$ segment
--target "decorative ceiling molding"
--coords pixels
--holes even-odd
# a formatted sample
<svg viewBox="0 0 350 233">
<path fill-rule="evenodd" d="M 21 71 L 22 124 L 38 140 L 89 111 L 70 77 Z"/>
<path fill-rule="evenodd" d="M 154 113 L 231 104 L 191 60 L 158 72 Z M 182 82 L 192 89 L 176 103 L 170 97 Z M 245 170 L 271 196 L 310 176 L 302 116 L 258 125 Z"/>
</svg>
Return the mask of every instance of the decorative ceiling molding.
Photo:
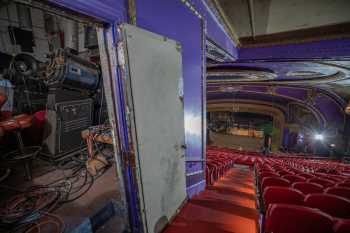
<svg viewBox="0 0 350 233">
<path fill-rule="evenodd" d="M 313 105 L 309 104 L 306 100 L 302 100 L 295 98 L 287 96 L 280 95 L 275 93 L 276 94 L 270 94 L 251 91 L 240 91 L 242 92 L 260 95 L 264 95 L 266 96 L 270 95 L 271 96 L 275 96 L 283 98 L 287 100 L 286 103 L 291 102 L 299 103 L 300 104 L 309 110 L 315 115 L 317 119 L 323 119 L 320 122 L 325 128 L 327 124 L 327 121 L 323 112 L 322 112 Z M 208 91 L 207 99 L 207 103 L 209 103 L 211 100 L 212 102 L 210 94 L 214 94 L 217 92 L 212 91 Z M 235 101 L 235 98 L 232 99 L 228 99 L 224 97 L 218 101 L 225 101 L 225 102 L 230 101 Z M 342 123 L 344 126 L 345 122 L 345 117 L 343 109 L 342 108 L 342 113 L 344 121 Z M 249 100 L 249 97 L 245 98 L 245 99 Z M 262 100 L 261 101 L 268 103 L 270 103 Z M 219 100 L 217 99 L 213 101 L 217 101 Z"/>
<path fill-rule="evenodd" d="M 261 92 L 252 90 L 248 90 L 241 87 L 246 86 L 250 86 L 248 85 L 241 85 L 236 88 L 233 85 L 228 87 L 222 85 L 218 85 L 216 86 L 208 86 L 211 87 L 207 89 L 207 93 L 226 92 L 230 93 L 231 92 L 248 92 L 256 94 L 277 96 L 300 102 L 307 104 L 312 103 L 314 103 L 315 99 L 321 94 L 322 94 L 328 97 L 339 109 L 340 110 L 344 108 L 344 105 L 340 103 L 336 100 L 335 101 L 334 96 L 326 94 L 324 91 L 320 93 L 319 91 L 313 88 L 296 87 L 286 86 L 262 85 L 259 87 L 267 87 L 267 91 L 265 92 Z M 295 89 L 303 90 L 307 91 L 307 94 L 306 99 L 303 100 L 276 92 L 276 88 L 277 89 L 282 87 L 289 88 L 292 90 Z M 217 90 L 214 89 L 217 88 Z"/>
<path fill-rule="evenodd" d="M 238 99 L 233 100 L 231 99 L 222 99 L 218 100 L 208 100 L 207 103 L 207 109 L 209 106 L 213 107 L 214 105 L 212 104 L 216 104 L 215 106 L 228 107 L 226 106 L 229 104 L 234 104 L 238 103 L 243 104 L 252 104 L 270 107 L 276 109 L 284 114 L 284 118 L 285 116 L 287 119 L 288 113 L 288 106 L 284 105 L 280 105 L 278 104 L 272 103 L 265 101 L 258 100 Z M 232 107 L 231 110 L 229 111 L 232 111 Z M 266 113 L 263 114 L 266 115 Z"/>
</svg>

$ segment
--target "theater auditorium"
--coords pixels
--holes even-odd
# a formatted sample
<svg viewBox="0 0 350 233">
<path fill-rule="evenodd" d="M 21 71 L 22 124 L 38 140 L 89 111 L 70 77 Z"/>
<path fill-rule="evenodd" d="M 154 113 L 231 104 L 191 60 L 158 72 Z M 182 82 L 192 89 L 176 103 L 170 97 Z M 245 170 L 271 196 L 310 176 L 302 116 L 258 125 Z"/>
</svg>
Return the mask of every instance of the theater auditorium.
<svg viewBox="0 0 350 233">
<path fill-rule="evenodd" d="M 0 0 L 0 233 L 350 233 L 350 0 L 20 0 Z"/>
</svg>

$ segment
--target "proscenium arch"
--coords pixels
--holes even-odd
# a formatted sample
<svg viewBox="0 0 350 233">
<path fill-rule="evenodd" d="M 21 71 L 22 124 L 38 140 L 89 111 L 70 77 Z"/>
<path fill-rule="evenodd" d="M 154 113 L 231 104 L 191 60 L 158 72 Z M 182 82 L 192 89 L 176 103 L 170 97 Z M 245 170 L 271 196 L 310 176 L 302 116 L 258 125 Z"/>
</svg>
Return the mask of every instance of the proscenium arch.
<svg viewBox="0 0 350 233">
<path fill-rule="evenodd" d="M 272 93 L 265 93 L 247 90 L 240 90 L 237 92 L 244 93 L 248 93 L 260 95 L 265 96 L 275 96 L 280 97 L 288 101 L 290 101 L 294 103 L 297 103 L 303 106 L 309 110 L 315 115 L 319 122 L 323 127 L 326 127 L 327 125 L 327 121 L 323 113 L 313 105 L 310 104 L 305 101 L 303 101 L 299 99 L 288 96 L 276 94 L 276 93 L 270 94 Z M 218 92 L 214 91 L 208 91 L 208 94 L 219 94 Z M 220 102 L 222 100 L 227 102 L 227 99 L 225 98 L 221 99 L 220 98 Z M 228 101 L 232 101 L 232 99 L 228 99 Z M 208 100 L 210 100 L 210 98 L 208 95 Z M 345 121 L 344 119 L 344 123 L 345 125 Z M 232 92 L 231 92 L 232 94 L 234 93 Z"/>
<path fill-rule="evenodd" d="M 238 107 L 238 112 L 244 112 L 261 114 L 271 116 L 273 119 L 273 125 L 280 129 L 278 134 L 273 137 L 272 144 L 272 150 L 276 151 L 282 146 L 283 138 L 283 134 L 286 123 L 286 113 L 281 109 L 276 106 L 267 103 L 267 104 L 261 101 L 250 101 L 228 100 L 224 101 L 220 100 L 207 100 L 207 111 L 210 112 L 226 111 L 231 112 L 233 111 L 233 106 Z"/>
</svg>

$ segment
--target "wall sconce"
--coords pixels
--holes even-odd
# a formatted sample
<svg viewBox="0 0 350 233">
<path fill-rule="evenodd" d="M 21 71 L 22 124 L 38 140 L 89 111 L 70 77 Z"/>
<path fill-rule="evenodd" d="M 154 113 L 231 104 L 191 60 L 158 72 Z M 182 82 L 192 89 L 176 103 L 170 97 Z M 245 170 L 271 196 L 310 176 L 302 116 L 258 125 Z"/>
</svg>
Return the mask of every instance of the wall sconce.
<svg viewBox="0 0 350 233">
<path fill-rule="evenodd" d="M 350 100 L 346 108 L 345 109 L 345 113 L 349 115 L 350 115 Z"/>
</svg>

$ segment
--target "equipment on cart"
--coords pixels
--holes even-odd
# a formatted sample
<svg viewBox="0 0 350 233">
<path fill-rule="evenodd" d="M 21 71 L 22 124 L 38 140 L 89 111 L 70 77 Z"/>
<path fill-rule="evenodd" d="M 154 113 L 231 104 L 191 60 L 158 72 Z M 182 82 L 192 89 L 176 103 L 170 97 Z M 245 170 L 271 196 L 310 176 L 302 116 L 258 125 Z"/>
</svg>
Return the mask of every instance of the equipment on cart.
<svg viewBox="0 0 350 233">
<path fill-rule="evenodd" d="M 96 91 L 99 86 L 100 78 L 100 72 L 98 66 L 75 55 L 70 53 L 69 49 L 58 49 L 51 57 L 50 63 L 46 66 L 45 77 L 45 81 L 48 87 L 53 88 L 64 88 L 81 91 L 86 91 L 92 93 Z"/>
<path fill-rule="evenodd" d="M 88 98 L 80 100 L 70 100 L 73 98 L 68 98 L 69 100 L 63 97 L 67 97 L 67 92 L 60 90 L 49 95 L 47 109 L 44 131 L 43 153 L 48 157 L 52 159 L 58 159 L 64 156 L 68 156 L 73 153 L 79 151 L 81 144 L 80 132 L 88 127 L 92 125 L 92 119 L 93 103 L 92 99 Z"/>
<path fill-rule="evenodd" d="M 100 72 L 98 66 L 70 53 L 69 50 L 58 49 L 51 57 L 51 61 L 46 67 L 44 80 L 49 89 L 47 101 L 47 109 L 45 129 L 44 150 L 46 156 L 52 159 L 57 159 L 76 154 L 81 148 L 81 143 L 80 132 L 93 124 L 93 111 L 94 103 L 91 97 L 99 87 Z"/>
<path fill-rule="evenodd" d="M 88 159 L 86 162 L 86 166 L 87 170 L 92 176 L 96 176 L 97 175 L 99 171 L 103 170 L 105 167 L 109 165 L 109 164 L 105 156 L 99 151 L 94 151 L 94 147 L 96 143 L 112 144 L 112 141 L 111 130 L 109 126 L 99 125 L 97 126 L 89 127 L 89 128 L 81 132 L 81 134 L 82 138 L 86 141 L 87 147 L 87 151 Z"/>
<path fill-rule="evenodd" d="M 11 58 L 9 68 L 6 72 L 6 77 L 15 85 L 15 108 L 18 113 L 31 113 L 42 110 L 46 108 L 46 113 L 42 154 L 49 158 L 54 160 L 73 155 L 79 152 L 81 145 L 81 141 L 80 132 L 85 129 L 93 125 L 94 119 L 94 109 L 95 101 L 96 93 L 100 86 L 100 71 L 99 66 L 80 57 L 74 54 L 68 49 L 58 49 L 48 56 L 50 62 L 44 63 L 39 61 L 29 54 L 18 54 Z"/>
</svg>

